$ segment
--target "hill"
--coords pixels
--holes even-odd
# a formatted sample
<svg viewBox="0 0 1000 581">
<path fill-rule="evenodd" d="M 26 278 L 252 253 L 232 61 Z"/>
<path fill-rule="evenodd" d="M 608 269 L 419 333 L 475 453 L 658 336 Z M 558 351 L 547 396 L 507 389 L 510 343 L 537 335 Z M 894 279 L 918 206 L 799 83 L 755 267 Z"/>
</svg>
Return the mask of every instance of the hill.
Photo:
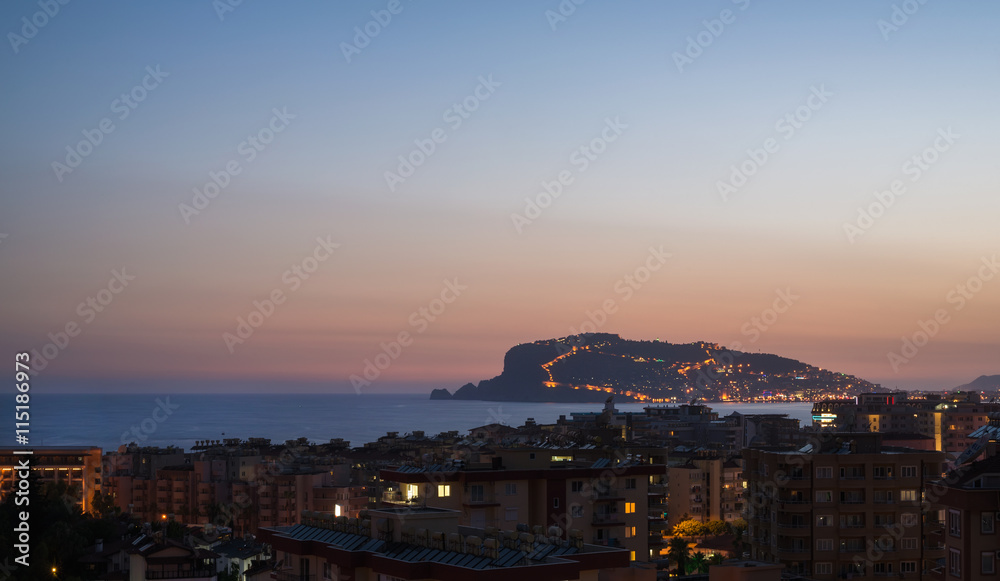
<svg viewBox="0 0 1000 581">
<path fill-rule="evenodd" d="M 874 390 L 877 386 L 856 377 L 829 371 L 778 355 L 732 351 L 717 344 L 704 342 L 673 344 L 665 342 L 626 340 L 615 334 L 595 333 L 533 342 L 515 346 L 505 354 L 503 372 L 494 378 L 464 385 L 453 394 L 446 390 L 434 390 L 431 399 L 548 402 L 600 402 L 614 394 L 616 401 L 657 402 L 701 398 L 709 400 L 730 399 L 747 399 L 782 394 L 796 394 L 809 399 L 826 395 L 844 395 Z"/>
<path fill-rule="evenodd" d="M 995 391 L 1000 390 L 1000 375 L 982 375 L 971 382 L 954 388 L 954 390 L 969 391 Z"/>
</svg>

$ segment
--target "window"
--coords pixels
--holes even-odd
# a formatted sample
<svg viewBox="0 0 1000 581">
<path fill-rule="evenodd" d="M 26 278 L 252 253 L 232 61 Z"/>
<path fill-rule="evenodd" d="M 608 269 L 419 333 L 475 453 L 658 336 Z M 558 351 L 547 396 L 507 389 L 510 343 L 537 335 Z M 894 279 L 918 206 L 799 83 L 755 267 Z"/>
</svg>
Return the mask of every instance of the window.
<svg viewBox="0 0 1000 581">
<path fill-rule="evenodd" d="M 628 514 L 635 513 L 636 511 L 636 503 L 632 502 L 626 502 L 625 505 L 625 513 Z"/>
<path fill-rule="evenodd" d="M 873 469 L 873 478 L 880 480 L 889 480 L 893 478 L 893 466 L 875 466 Z"/>
<path fill-rule="evenodd" d="M 995 562 L 994 551 L 981 552 L 981 574 L 995 574 Z"/>
<path fill-rule="evenodd" d="M 833 572 L 833 568 L 832 563 L 826 562 L 815 563 L 814 569 L 814 573 L 818 575 L 831 575 Z"/>
<path fill-rule="evenodd" d="M 993 534 L 995 531 L 995 527 L 996 513 L 992 512 L 983 512 L 981 515 L 981 534 Z"/>
<path fill-rule="evenodd" d="M 961 512 L 957 510 L 951 509 L 948 513 L 948 525 L 951 536 L 961 538 Z"/>
<path fill-rule="evenodd" d="M 916 561 L 901 561 L 900 564 L 900 573 L 916 573 Z"/>
<path fill-rule="evenodd" d="M 917 466 L 901 466 L 901 478 L 913 478 L 917 476 Z"/>
<path fill-rule="evenodd" d="M 323 567 L 323 579 L 332 579 L 332 568 L 330 562 L 324 562 Z"/>
<path fill-rule="evenodd" d="M 817 539 L 816 543 L 816 547 L 818 551 L 832 551 L 834 547 L 832 539 Z"/>
<path fill-rule="evenodd" d="M 484 485 L 470 485 L 470 502 L 483 502 L 485 498 L 484 489 Z"/>
<path fill-rule="evenodd" d="M 625 489 L 636 489 L 636 478 L 626 478 L 625 481 Z"/>
<path fill-rule="evenodd" d="M 630 551 L 630 560 L 635 561 L 636 557 L 636 552 L 634 551 Z"/>
<path fill-rule="evenodd" d="M 949 571 L 952 576 L 961 577 L 961 552 L 957 549 L 952 548 L 949 553 L 949 557 L 948 561 L 949 565 Z"/>
<path fill-rule="evenodd" d="M 876 575 L 887 575 L 892 573 L 892 562 L 875 562 L 873 565 L 873 570 Z"/>
<path fill-rule="evenodd" d="M 816 502 L 821 503 L 828 503 L 833 501 L 832 491 L 816 491 Z"/>
<path fill-rule="evenodd" d="M 583 518 L 583 506 L 578 504 L 574 504 L 570 506 L 571 510 L 571 517 L 576 518 Z"/>
<path fill-rule="evenodd" d="M 917 522 L 917 515 L 910 513 L 905 513 L 900 516 L 900 523 L 905 527 L 911 527 L 916 526 Z"/>
<path fill-rule="evenodd" d="M 911 538 L 903 538 L 901 541 L 901 546 L 902 550 L 913 550 L 917 549 L 917 538 Z"/>
<path fill-rule="evenodd" d="M 816 527 L 828 527 L 833 525 L 833 520 L 831 515 L 818 515 L 817 518 L 817 522 Z"/>
<path fill-rule="evenodd" d="M 440 498 L 448 497 L 451 495 L 450 490 L 450 485 L 446 484 L 438 485 L 437 496 Z"/>
<path fill-rule="evenodd" d="M 517 507 L 507 507 L 505 510 L 505 521 L 516 521 L 517 519 L 518 510 Z"/>
<path fill-rule="evenodd" d="M 415 484 L 407 484 L 405 487 L 405 494 L 406 500 L 410 500 L 414 498 L 419 496 L 420 492 L 420 486 Z"/>
<path fill-rule="evenodd" d="M 917 500 L 916 490 L 910 489 L 905 490 L 900 490 L 900 501 L 905 502 L 909 501 L 911 502 Z"/>
<path fill-rule="evenodd" d="M 816 467 L 816 478 L 833 478 L 833 471 L 832 467 L 827 466 L 825 467 Z M 827 564 L 831 565 L 832 568 L 832 564 Z"/>
<path fill-rule="evenodd" d="M 572 461 L 574 456 L 555 455 L 554 454 L 551 458 L 552 463 L 553 462 L 563 462 Z"/>
<path fill-rule="evenodd" d="M 534 453 L 529 453 L 529 458 L 530 460 L 534 460 L 536 458 L 536 454 Z"/>
<path fill-rule="evenodd" d="M 625 538 L 632 538 L 636 536 L 636 527 L 634 526 L 626 526 L 625 529 Z"/>
<path fill-rule="evenodd" d="M 505 496 L 513 496 L 517 494 L 517 483 L 505 483 Z"/>
<path fill-rule="evenodd" d="M 583 481 L 572 481 L 571 484 L 571 491 L 575 493 L 577 493 L 582 492 L 583 488 Z"/>
<path fill-rule="evenodd" d="M 556 498 L 553 498 L 553 504 L 552 502 L 553 508 L 558 509 L 560 505 L 560 500 L 558 497 L 554 497 Z"/>
</svg>

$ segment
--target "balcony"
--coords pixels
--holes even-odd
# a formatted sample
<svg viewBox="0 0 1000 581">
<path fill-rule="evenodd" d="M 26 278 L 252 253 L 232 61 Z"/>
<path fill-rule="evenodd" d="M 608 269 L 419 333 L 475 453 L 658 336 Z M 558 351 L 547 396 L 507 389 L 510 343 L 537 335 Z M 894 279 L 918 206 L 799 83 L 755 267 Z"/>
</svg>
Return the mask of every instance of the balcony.
<svg viewBox="0 0 1000 581">
<path fill-rule="evenodd" d="M 622 547 L 620 540 L 616 538 L 604 539 L 599 539 L 594 537 L 591 544 L 595 545 L 611 547 Z"/>
<path fill-rule="evenodd" d="M 602 513 L 598 512 L 593 514 L 592 524 L 596 526 L 604 526 L 621 525 L 623 522 L 620 513 Z"/>
<path fill-rule="evenodd" d="M 413 505 L 418 503 L 420 497 L 412 497 L 411 499 L 407 499 L 401 491 L 383 491 L 381 501 L 386 504 L 390 504 Z"/>
<path fill-rule="evenodd" d="M 780 529 L 803 529 L 808 528 L 809 525 L 806 523 L 778 523 L 777 526 Z"/>
<path fill-rule="evenodd" d="M 597 501 L 611 501 L 624 500 L 625 498 L 624 493 L 619 489 L 609 489 L 602 491 L 594 489 L 593 498 Z"/>
</svg>

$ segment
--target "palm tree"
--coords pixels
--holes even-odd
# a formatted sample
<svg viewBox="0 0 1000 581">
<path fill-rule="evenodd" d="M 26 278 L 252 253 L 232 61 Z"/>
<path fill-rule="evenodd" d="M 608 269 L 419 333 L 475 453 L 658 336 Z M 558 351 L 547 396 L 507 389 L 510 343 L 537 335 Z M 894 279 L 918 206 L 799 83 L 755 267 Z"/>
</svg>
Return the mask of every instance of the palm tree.
<svg viewBox="0 0 1000 581">
<path fill-rule="evenodd" d="M 723 563 L 726 559 L 719 553 L 713 553 L 708 560 L 709 565 L 719 565 Z"/>
<path fill-rule="evenodd" d="M 707 573 L 708 571 L 709 563 L 705 556 L 705 554 L 701 552 L 696 552 L 689 559 L 686 572 L 689 574 L 697 572 L 698 573 Z"/>
<path fill-rule="evenodd" d="M 678 571 L 683 575 L 686 570 L 686 564 L 689 553 L 689 547 L 686 539 L 679 537 L 673 537 L 668 544 L 668 559 L 675 561 L 678 567 Z"/>
</svg>

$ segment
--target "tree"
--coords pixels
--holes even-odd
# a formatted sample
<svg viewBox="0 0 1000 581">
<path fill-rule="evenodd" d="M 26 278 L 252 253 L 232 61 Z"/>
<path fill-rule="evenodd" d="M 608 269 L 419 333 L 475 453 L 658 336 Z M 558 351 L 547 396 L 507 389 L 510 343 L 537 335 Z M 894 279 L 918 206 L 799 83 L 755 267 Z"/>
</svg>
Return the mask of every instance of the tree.
<svg viewBox="0 0 1000 581">
<path fill-rule="evenodd" d="M 722 535 L 728 534 L 730 531 L 730 527 L 724 521 L 720 520 L 712 520 L 707 523 L 706 527 L 709 534 L 717 536 Z"/>
<path fill-rule="evenodd" d="M 721 554 L 717 553 L 713 553 L 708 560 L 709 565 L 719 565 L 723 563 L 725 559 Z"/>
<path fill-rule="evenodd" d="M 689 553 L 689 546 L 687 541 L 680 537 L 673 537 L 668 544 L 668 559 L 676 562 L 678 571 L 682 573 L 686 572 L 686 565 Z"/>
<path fill-rule="evenodd" d="M 673 527 L 672 534 L 676 536 L 701 536 L 707 534 L 708 530 L 705 524 L 699 521 L 693 520 L 683 520 Z"/>
<path fill-rule="evenodd" d="M 688 559 L 686 571 L 687 574 L 696 573 L 708 573 L 709 563 L 704 554 L 700 552 L 696 552 Z"/>
</svg>

